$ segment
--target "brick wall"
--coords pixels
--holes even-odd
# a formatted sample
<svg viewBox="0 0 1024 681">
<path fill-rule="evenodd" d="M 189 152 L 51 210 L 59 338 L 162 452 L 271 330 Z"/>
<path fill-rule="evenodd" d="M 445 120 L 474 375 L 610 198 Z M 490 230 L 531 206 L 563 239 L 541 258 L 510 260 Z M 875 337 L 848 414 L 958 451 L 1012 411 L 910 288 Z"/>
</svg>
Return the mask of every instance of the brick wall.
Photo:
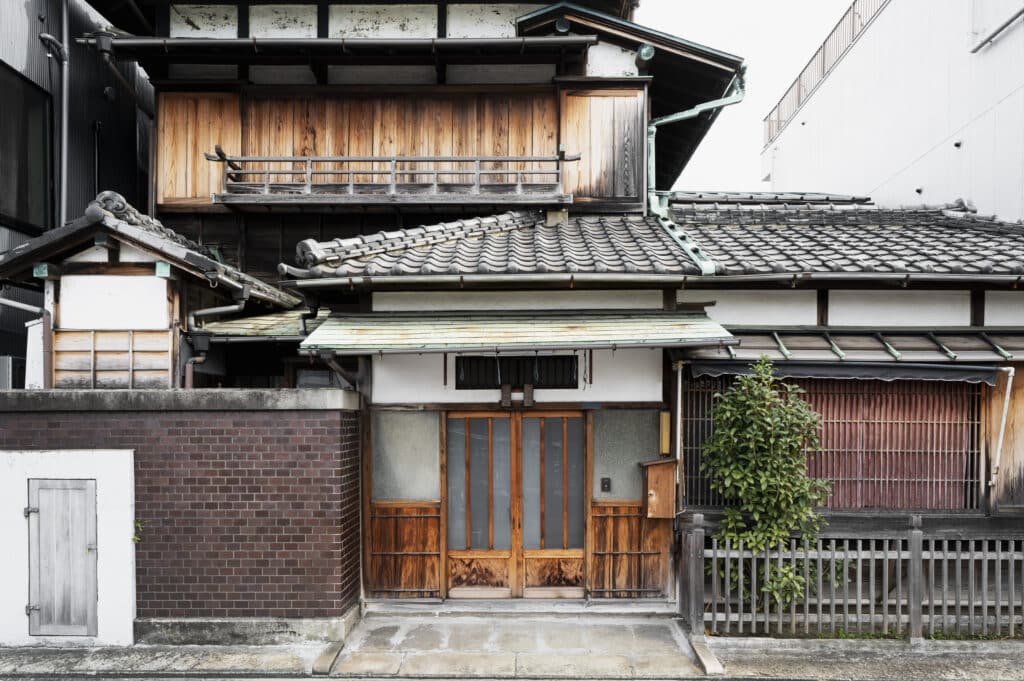
<svg viewBox="0 0 1024 681">
<path fill-rule="evenodd" d="M 320 411 L 156 412 L 68 412 L 0 413 L 0 449 L 53 449 L 134 448 L 136 518 L 144 523 L 136 550 L 138 617 L 329 617 L 342 615 L 359 596 L 359 420 L 356 411 Z"/>
</svg>

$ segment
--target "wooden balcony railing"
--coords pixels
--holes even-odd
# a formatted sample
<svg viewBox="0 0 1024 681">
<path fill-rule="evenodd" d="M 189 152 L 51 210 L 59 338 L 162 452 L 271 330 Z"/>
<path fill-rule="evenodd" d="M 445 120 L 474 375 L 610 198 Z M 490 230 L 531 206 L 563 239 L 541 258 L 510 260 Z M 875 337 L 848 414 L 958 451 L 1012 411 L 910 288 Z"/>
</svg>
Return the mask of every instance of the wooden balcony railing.
<svg viewBox="0 0 1024 681">
<path fill-rule="evenodd" d="M 351 203 L 356 204 L 392 203 L 475 203 L 560 204 L 571 203 L 572 196 L 563 192 L 563 164 L 581 158 L 562 153 L 552 156 L 399 156 L 384 157 L 364 156 L 228 156 L 218 146 L 214 154 L 205 154 L 207 160 L 221 164 L 221 193 L 213 195 L 213 203 L 242 205 L 309 204 Z"/>
</svg>

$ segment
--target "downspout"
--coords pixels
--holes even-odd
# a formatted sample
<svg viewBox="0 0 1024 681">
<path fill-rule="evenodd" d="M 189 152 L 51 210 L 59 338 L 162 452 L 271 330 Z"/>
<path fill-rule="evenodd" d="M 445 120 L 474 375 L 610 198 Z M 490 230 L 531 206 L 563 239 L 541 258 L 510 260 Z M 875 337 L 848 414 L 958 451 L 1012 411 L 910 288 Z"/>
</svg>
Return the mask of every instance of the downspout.
<svg viewBox="0 0 1024 681">
<path fill-rule="evenodd" d="M 61 91 L 60 136 L 59 173 L 58 226 L 65 224 L 67 220 L 67 198 L 69 107 L 70 96 L 69 91 L 69 33 L 69 0 L 63 0 L 61 9 L 62 15 L 61 40 L 48 33 L 39 34 L 39 38 L 50 52 L 47 56 L 55 56 L 61 62 Z"/>
<path fill-rule="evenodd" d="M 692 119 L 703 113 L 741 102 L 745 96 L 745 67 L 741 67 L 733 79 L 726 96 L 705 102 L 683 111 L 653 119 L 648 123 L 647 132 L 647 209 L 700 268 L 702 275 L 713 275 L 715 271 L 714 261 L 671 220 L 667 205 L 667 197 L 664 201 L 658 194 L 656 188 L 656 139 L 657 131 L 660 126 Z"/>
<path fill-rule="evenodd" d="M 250 294 L 249 286 L 245 285 L 236 295 L 234 304 L 200 309 L 189 313 L 187 319 L 187 330 L 191 337 L 190 342 L 199 354 L 188 359 L 185 364 L 184 373 L 184 389 L 192 389 L 194 384 L 194 366 L 206 362 L 209 348 L 209 332 L 203 332 L 198 323 L 199 319 L 223 315 L 243 311 Z"/>
<path fill-rule="evenodd" d="M 992 471 L 989 482 L 989 487 L 993 487 L 1000 468 L 1005 430 L 1007 419 L 1013 381 L 1015 373 L 1015 367 L 1003 367 L 999 369 L 1007 374 L 1007 382 L 1005 390 L 1001 419 L 998 433 L 996 451 Z"/>
<path fill-rule="evenodd" d="M 69 135 L 70 69 L 69 60 L 70 56 L 69 43 L 69 6 L 70 0 L 62 0 L 62 44 L 65 48 L 62 63 L 61 102 L 61 126 L 60 179 L 60 210 L 58 227 L 63 225 L 67 222 L 68 200 L 68 153 Z"/>
<path fill-rule="evenodd" d="M 94 33 L 96 49 L 99 53 L 104 64 L 132 99 L 138 109 L 151 120 L 155 118 L 154 114 L 138 94 L 133 84 L 129 82 L 117 67 L 113 54 L 112 40 L 115 35 L 105 32 Z"/>
<path fill-rule="evenodd" d="M 198 325 L 198 319 L 224 315 L 243 311 L 250 294 L 250 290 L 247 284 L 235 298 L 236 303 L 228 305 L 200 309 L 189 313 L 187 319 L 187 329 L 190 333 L 202 331 Z"/>
</svg>

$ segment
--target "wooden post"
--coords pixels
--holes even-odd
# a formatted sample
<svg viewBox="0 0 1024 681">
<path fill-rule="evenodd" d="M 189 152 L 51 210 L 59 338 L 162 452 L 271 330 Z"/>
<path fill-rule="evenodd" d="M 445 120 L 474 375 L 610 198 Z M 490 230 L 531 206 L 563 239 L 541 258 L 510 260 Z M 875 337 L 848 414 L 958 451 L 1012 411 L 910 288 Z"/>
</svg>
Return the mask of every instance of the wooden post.
<svg viewBox="0 0 1024 681">
<path fill-rule="evenodd" d="M 692 526 L 686 533 L 683 545 L 682 568 L 685 582 L 680 590 L 681 615 L 689 627 L 690 631 L 699 634 L 703 632 L 704 588 L 704 562 L 703 557 L 705 538 L 704 515 L 696 512 L 692 517 Z"/>
<path fill-rule="evenodd" d="M 922 606 L 924 597 L 923 580 L 924 573 L 923 560 L 923 533 L 921 529 L 921 515 L 913 515 L 910 520 L 911 528 L 909 539 L 910 561 L 908 573 L 909 589 L 909 636 L 911 640 L 920 640 L 923 635 L 923 617 Z"/>
</svg>

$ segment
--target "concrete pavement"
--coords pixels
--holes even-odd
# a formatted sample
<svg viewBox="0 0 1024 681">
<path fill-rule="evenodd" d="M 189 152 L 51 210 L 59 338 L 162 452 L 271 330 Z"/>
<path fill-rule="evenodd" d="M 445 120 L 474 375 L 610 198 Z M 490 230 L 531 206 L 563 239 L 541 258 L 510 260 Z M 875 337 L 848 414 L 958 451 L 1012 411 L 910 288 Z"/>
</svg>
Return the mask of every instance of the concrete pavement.
<svg viewBox="0 0 1024 681">
<path fill-rule="evenodd" d="M 666 617 L 537 615 L 521 618 L 476 615 L 472 616 L 369 615 L 354 629 L 331 672 L 332 676 L 441 678 L 556 679 L 666 679 L 700 675 L 688 643 L 672 619 Z"/>
</svg>

